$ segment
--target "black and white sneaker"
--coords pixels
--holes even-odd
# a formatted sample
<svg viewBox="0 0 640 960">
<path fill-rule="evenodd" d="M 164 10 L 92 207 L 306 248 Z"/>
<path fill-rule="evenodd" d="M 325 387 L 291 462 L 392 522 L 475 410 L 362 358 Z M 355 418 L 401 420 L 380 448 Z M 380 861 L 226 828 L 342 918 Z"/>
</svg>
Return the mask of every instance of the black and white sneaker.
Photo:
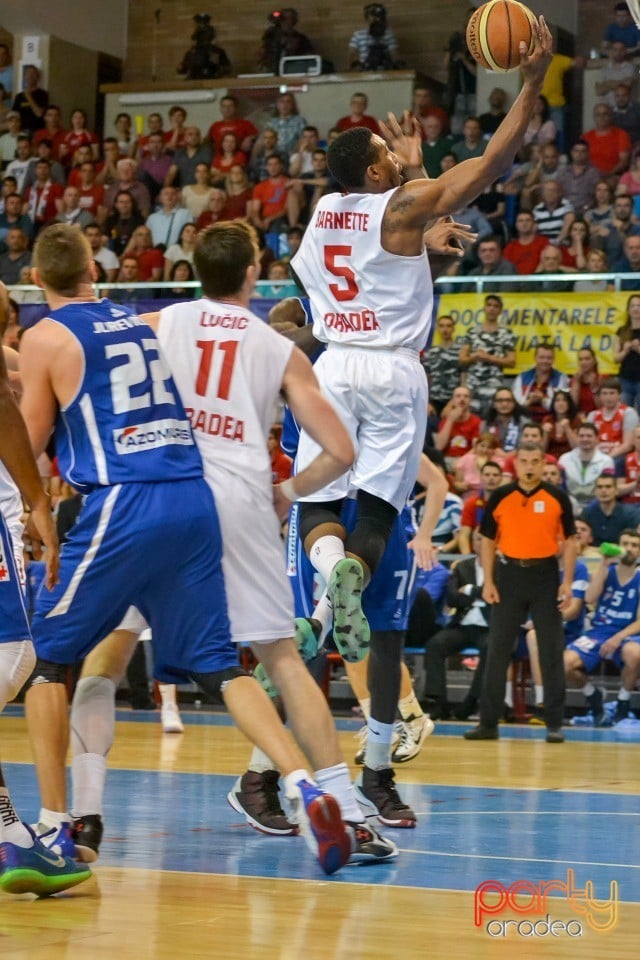
<svg viewBox="0 0 640 960">
<path fill-rule="evenodd" d="M 98 859 L 99 849 L 103 834 L 103 824 L 102 817 L 96 814 L 78 817 L 72 820 L 71 831 L 77 852 L 77 859 L 82 862 L 91 863 Z"/>
<path fill-rule="evenodd" d="M 397 858 L 398 848 L 394 842 L 382 836 L 369 824 L 346 821 L 346 826 L 351 837 L 352 849 L 348 864 L 353 865 L 384 862 Z"/>
<path fill-rule="evenodd" d="M 417 821 L 417 817 L 411 808 L 401 800 L 396 788 L 394 778 L 394 772 L 391 768 L 382 770 L 372 770 L 365 765 L 355 784 L 355 791 L 368 816 L 377 816 L 378 820 L 385 825 L 401 828 L 415 828 Z"/>
<path fill-rule="evenodd" d="M 277 771 L 266 771 L 262 773 L 248 771 L 239 777 L 226 798 L 234 810 L 245 817 L 250 826 L 261 833 L 284 836 L 298 834 L 298 828 L 296 824 L 290 822 L 285 815 L 280 804 L 278 787 L 279 775 Z"/>
</svg>

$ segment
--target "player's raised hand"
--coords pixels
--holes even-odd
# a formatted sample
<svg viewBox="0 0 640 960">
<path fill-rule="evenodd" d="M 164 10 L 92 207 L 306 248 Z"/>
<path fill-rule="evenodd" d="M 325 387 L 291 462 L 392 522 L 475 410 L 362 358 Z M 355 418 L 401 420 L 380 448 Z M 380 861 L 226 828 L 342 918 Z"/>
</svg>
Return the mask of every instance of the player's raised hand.
<svg viewBox="0 0 640 960">
<path fill-rule="evenodd" d="M 391 149 L 399 159 L 403 167 L 422 167 L 422 135 L 419 121 L 405 110 L 402 115 L 400 122 L 393 112 L 389 112 L 387 121 L 379 121 L 381 133 Z"/>
<path fill-rule="evenodd" d="M 550 31 L 543 16 L 533 21 L 531 25 L 534 48 L 530 55 L 527 50 L 527 46 L 524 41 L 520 43 L 521 69 L 525 79 L 534 83 L 541 82 L 547 70 L 553 54 L 553 39 Z"/>
<path fill-rule="evenodd" d="M 424 234 L 424 240 L 427 251 L 430 255 L 463 257 L 464 247 L 472 245 L 477 239 L 477 233 L 473 232 L 468 225 L 456 223 L 451 217 L 440 217 Z"/>
</svg>

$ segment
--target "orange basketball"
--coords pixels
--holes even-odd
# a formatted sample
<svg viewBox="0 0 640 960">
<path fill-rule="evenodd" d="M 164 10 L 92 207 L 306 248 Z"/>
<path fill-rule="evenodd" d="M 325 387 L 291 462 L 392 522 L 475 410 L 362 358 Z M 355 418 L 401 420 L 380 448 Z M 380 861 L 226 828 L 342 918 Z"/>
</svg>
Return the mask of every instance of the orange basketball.
<svg viewBox="0 0 640 960">
<path fill-rule="evenodd" d="M 490 0 L 475 11 L 468 22 L 466 33 L 467 46 L 472 56 L 479 64 L 492 71 L 505 72 L 517 68 L 520 63 L 519 44 L 524 40 L 530 53 L 533 49 L 533 38 L 531 24 L 535 19 L 534 15 L 528 7 L 516 0 Z"/>
</svg>

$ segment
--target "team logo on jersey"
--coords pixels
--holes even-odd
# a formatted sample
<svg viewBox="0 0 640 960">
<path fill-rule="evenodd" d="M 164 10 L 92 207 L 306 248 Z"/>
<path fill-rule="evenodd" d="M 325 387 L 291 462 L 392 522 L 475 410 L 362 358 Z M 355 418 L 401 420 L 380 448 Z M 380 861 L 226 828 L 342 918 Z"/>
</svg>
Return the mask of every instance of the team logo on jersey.
<svg viewBox="0 0 640 960">
<path fill-rule="evenodd" d="M 194 442 L 188 420 L 164 419 L 118 429 L 113 431 L 113 436 L 116 452 L 120 454 L 127 454 L 145 451 L 171 445 L 193 445 Z"/>
<path fill-rule="evenodd" d="M 10 567 L 8 562 L 7 553 L 3 539 L 0 536 L 0 582 L 7 582 L 11 581 Z"/>
</svg>

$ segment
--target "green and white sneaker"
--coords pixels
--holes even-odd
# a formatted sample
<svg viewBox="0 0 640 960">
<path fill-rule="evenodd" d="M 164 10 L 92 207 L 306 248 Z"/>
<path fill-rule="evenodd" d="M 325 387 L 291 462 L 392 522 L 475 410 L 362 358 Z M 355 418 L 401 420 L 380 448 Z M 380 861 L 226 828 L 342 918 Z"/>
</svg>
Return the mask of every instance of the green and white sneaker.
<svg viewBox="0 0 640 960">
<path fill-rule="evenodd" d="M 361 606 L 364 576 L 361 564 L 353 558 L 346 558 L 337 563 L 331 574 L 327 590 L 333 609 L 333 638 L 339 653 L 346 662 L 359 662 L 367 655 L 370 641 L 370 628 Z"/>
</svg>

